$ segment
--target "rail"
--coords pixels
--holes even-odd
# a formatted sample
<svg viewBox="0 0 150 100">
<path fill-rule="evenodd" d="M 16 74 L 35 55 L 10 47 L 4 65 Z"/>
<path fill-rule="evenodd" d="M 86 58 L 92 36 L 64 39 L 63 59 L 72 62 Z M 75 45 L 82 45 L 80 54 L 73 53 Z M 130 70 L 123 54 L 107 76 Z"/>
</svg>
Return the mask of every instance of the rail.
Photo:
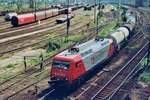
<svg viewBox="0 0 150 100">
<path fill-rule="evenodd" d="M 133 74 L 134 70 L 140 65 L 141 61 L 143 61 L 143 60 L 148 54 L 147 52 L 142 59 L 135 67 L 130 73 L 129 75 L 128 73 L 128 75 L 118 87 L 118 88 L 113 91 L 112 95 L 109 96 L 108 100 L 112 100 L 110 99 L 118 92 L 116 91 L 120 91 L 119 90 L 123 84 L 127 81 L 131 74 Z"/>
</svg>

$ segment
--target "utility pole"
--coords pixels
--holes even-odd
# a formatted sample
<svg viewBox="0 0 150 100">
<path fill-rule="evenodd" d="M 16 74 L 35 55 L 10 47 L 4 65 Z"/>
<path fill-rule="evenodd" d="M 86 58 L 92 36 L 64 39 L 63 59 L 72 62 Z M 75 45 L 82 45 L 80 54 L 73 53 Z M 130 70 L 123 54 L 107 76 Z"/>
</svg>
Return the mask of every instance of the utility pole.
<svg viewBox="0 0 150 100">
<path fill-rule="evenodd" d="M 29 0 L 30 5 L 30 9 L 31 7 L 33 10 L 34 6 L 34 0 Z"/>
<path fill-rule="evenodd" d="M 35 13 L 36 15 L 36 8 L 37 4 L 36 6 L 36 0 L 34 0 L 34 2 L 35 8 L 34 6 Z M 35 15 L 35 19 L 36 21 L 36 17 Z"/>
<path fill-rule="evenodd" d="M 67 35 L 66 33 L 67 37 L 66 35 L 66 40 L 68 43 L 69 31 L 70 24 L 69 13 L 69 3 L 70 5 L 69 0 L 67 0 Z"/>
<path fill-rule="evenodd" d="M 121 6 L 121 0 L 118 0 L 118 25 L 120 25 L 120 16 L 121 16 L 120 12 L 121 8 L 120 10 Z"/>
<path fill-rule="evenodd" d="M 97 36 L 99 32 L 99 24 L 100 12 L 101 7 L 100 0 L 98 0 L 98 7 L 97 20 Z"/>
<path fill-rule="evenodd" d="M 94 9 L 94 24 L 96 21 L 96 0 L 95 0 Z"/>
<path fill-rule="evenodd" d="M 45 18 L 46 16 L 46 0 L 45 1 Z"/>
<path fill-rule="evenodd" d="M 17 2 L 17 7 L 18 11 L 20 11 L 22 6 L 22 2 L 24 1 L 19 0 L 15 1 Z"/>
</svg>

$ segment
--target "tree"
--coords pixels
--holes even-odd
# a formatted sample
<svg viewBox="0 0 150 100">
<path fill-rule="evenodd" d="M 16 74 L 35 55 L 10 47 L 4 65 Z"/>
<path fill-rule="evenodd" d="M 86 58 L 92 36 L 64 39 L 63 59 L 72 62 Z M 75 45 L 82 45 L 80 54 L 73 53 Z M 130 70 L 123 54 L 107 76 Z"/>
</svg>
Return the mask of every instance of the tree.
<svg viewBox="0 0 150 100">
<path fill-rule="evenodd" d="M 20 11 L 22 6 L 23 6 L 22 3 L 23 3 L 22 0 L 17 0 L 16 4 L 17 6 L 18 11 Z"/>
<path fill-rule="evenodd" d="M 34 5 L 34 0 L 30 0 L 29 2 L 30 4 L 30 8 L 34 8 L 35 4 Z"/>
</svg>

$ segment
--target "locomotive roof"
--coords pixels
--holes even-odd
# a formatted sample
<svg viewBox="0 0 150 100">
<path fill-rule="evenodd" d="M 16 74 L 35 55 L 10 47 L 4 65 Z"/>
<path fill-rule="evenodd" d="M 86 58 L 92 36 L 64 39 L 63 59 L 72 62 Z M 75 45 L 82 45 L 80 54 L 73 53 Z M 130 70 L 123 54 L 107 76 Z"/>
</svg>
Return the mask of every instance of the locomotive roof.
<svg viewBox="0 0 150 100">
<path fill-rule="evenodd" d="M 70 50 L 68 49 L 57 55 L 58 58 L 58 56 L 73 57 L 73 58 L 78 54 L 79 54 L 83 57 L 91 53 L 96 52 L 100 49 L 102 49 L 107 46 L 111 43 L 112 43 L 112 40 L 110 39 L 105 38 L 104 40 L 95 41 L 95 39 L 93 39 L 84 43 L 80 44 L 81 45 L 77 45 L 73 48 L 77 48 L 78 49 L 77 53 L 76 51 L 70 52 L 72 51 L 68 51 Z"/>
</svg>

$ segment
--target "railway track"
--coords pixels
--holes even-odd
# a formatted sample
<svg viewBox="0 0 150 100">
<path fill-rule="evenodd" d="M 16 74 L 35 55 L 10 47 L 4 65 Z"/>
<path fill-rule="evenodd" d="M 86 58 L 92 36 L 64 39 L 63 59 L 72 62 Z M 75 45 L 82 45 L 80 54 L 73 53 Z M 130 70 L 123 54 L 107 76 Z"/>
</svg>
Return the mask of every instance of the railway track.
<svg viewBox="0 0 150 100">
<path fill-rule="evenodd" d="M 137 67 L 133 73 L 131 73 L 130 77 L 127 79 L 125 84 L 120 84 L 122 85 L 118 86 L 118 90 L 117 88 L 109 98 L 109 100 L 125 100 L 123 99 L 130 97 L 128 98 L 138 98 L 144 100 L 148 100 L 148 98 L 150 95 L 150 91 L 146 90 L 143 91 L 142 89 L 136 89 L 136 85 L 135 85 L 137 81 L 137 77 L 144 69 L 144 68 L 140 66 L 142 66 L 140 62 L 139 62 L 136 67 Z M 147 55 L 149 53 L 146 53 L 142 60 L 144 60 L 144 59 Z M 135 94 L 139 95 L 139 98 L 138 96 L 136 97 Z"/>
<path fill-rule="evenodd" d="M 8 42 L 10 40 L 10 38 L 9 38 L 10 36 L 14 36 L 15 35 L 16 36 L 16 35 L 27 34 L 27 33 L 32 32 L 34 34 L 40 32 L 46 31 L 49 30 L 49 27 L 52 26 L 54 27 L 54 25 L 56 25 L 56 24 L 54 24 L 52 25 L 52 20 L 50 26 L 49 23 L 46 23 L 46 25 L 42 26 L 37 25 L 38 27 L 37 28 L 33 26 L 33 27 L 30 27 L 30 30 L 28 30 L 28 28 L 27 29 L 25 28 L 25 30 L 24 29 L 20 29 L 20 30 L 14 30 L 15 31 L 5 32 L 5 33 L 2 33 L 0 35 L 1 38 L 8 37 Z M 2 44 L 2 42 L 7 41 L 7 39 L 4 39 L 4 41 L 1 39 L 1 44 Z M 14 37 L 11 39 L 12 40 L 16 39 L 17 37 Z M 61 26 L 61 25 L 57 25 L 57 26 Z M 20 36 L 18 36 L 18 38 L 20 38 Z M 53 20 L 54 23 L 55 19 Z M 12 43 L 12 41 L 11 42 Z M 41 24 L 42 25 L 42 24 Z M 51 29 L 51 28 L 50 28 Z M 42 29 L 42 30 L 41 30 Z M 37 32 L 36 31 L 37 31 Z M 31 33 L 30 33 L 31 34 Z M 26 36 L 26 35 L 25 35 Z M 22 36 L 23 37 L 23 36 Z"/>
<path fill-rule="evenodd" d="M 28 45 L 23 45 L 18 48 L 13 48 L 14 49 L 8 50 L 8 51 L 1 52 L 0 55 L 3 55 L 3 54 L 9 53 L 17 50 L 20 50 L 26 47 L 28 47 L 40 43 L 40 42 L 43 42 L 47 40 L 41 41 L 35 43 L 32 43 Z M 53 34 L 54 37 L 53 38 L 56 38 L 57 37 L 65 35 L 65 32 L 64 31 L 65 28 L 63 27 L 55 29 L 55 36 L 54 36 L 54 33 L 53 33 L 54 31 L 51 31 L 51 34 Z M 80 26 L 79 24 L 79 22 L 77 22 L 71 25 L 72 26 L 76 27 L 74 29 L 71 29 L 71 32 L 74 31 L 74 30 L 79 29 L 79 26 Z M 13 40 L 13 41 L 6 43 L 5 45 L 8 45 L 17 42 Z M 81 26 L 82 28 L 80 28 L 80 31 L 81 29 L 87 26 L 85 24 Z M 21 38 L 23 41 L 24 37 Z M 43 34 L 41 33 L 41 36 L 43 36 Z M 19 37 L 19 40 L 20 40 L 20 37 Z M 29 38 L 32 38 L 32 37 L 29 37 Z M 60 33 L 62 33 L 61 35 Z M 38 36 L 40 36 L 39 34 Z M 25 39 L 27 39 L 26 37 Z M 3 46 L 4 44 L 2 44 Z M 62 25 L 59 25 L 62 26 Z M 56 33 L 58 33 L 56 34 Z M 79 26 L 78 25 L 79 25 Z M 18 39 L 17 39 L 18 40 Z"/>
<path fill-rule="evenodd" d="M 1 40 L 7 38 L 21 35 L 26 34 L 37 31 L 51 27 L 57 26 L 56 25 L 55 21 L 51 21 L 53 22 L 47 23 L 45 26 L 44 23 L 42 27 L 42 25 L 40 25 L 37 27 L 32 27 L 25 29 L 27 28 L 24 29 L 13 31 L 2 33 L 0 33 L 0 38 Z"/>
<path fill-rule="evenodd" d="M 144 56 L 145 58 L 145 52 L 147 56 L 147 53 L 146 53 L 148 49 L 147 50 L 148 46 L 148 43 L 146 43 L 138 53 L 123 67 L 122 68 L 121 70 L 116 73 L 106 85 L 99 90 L 98 90 L 94 96 L 92 96 L 90 100 L 111 100 L 112 96 L 115 95 L 115 94 L 119 89 L 125 82 L 135 70 L 139 65 L 139 63 L 143 58 Z"/>
<path fill-rule="evenodd" d="M 1 24 L 0 27 L 1 25 L 0 30 L 3 30 L 11 28 L 11 24 L 9 23 L 4 22 L 2 26 Z"/>
<path fill-rule="evenodd" d="M 3 22 L 4 20 L 4 16 L 0 16 L 0 22 Z"/>
<path fill-rule="evenodd" d="M 146 35 L 147 33 L 147 27 L 148 29 L 147 23 L 150 23 L 148 22 L 149 20 L 149 16 L 145 13 L 142 12 L 144 11 L 140 11 L 138 10 L 141 14 L 140 18 L 142 19 L 139 19 L 141 23 L 139 26 L 141 25 L 142 26 L 139 32 L 141 31 L 142 33 Z M 124 87 L 122 85 L 124 84 L 122 84 L 119 86 L 118 87 L 115 91 L 114 89 L 113 95 L 112 93 L 111 95 L 108 99 L 108 100 L 112 100 L 121 99 L 123 96 L 123 93 L 120 93 L 120 90 Z M 147 93 L 143 93 L 143 97 L 142 95 L 143 100 L 147 100 L 148 96 L 148 94 Z M 136 67 L 137 67 L 137 71 L 135 71 L 135 73 L 141 70 L 142 70 L 142 68 L 138 68 L 138 64 L 140 67 L 139 62 Z M 131 78 L 126 81 L 130 81 L 129 82 L 125 84 L 128 84 L 129 87 L 131 82 L 131 84 L 132 84 L 132 82 Z M 133 74 L 132 76 L 133 72 L 132 74 L 131 72 L 131 77 L 134 76 Z M 125 93 L 124 91 L 124 94 L 128 94 L 129 93 Z M 130 89 L 130 87 L 126 88 L 129 89 Z M 146 53 L 145 56 L 147 55 Z M 127 92 L 129 92 L 128 90 Z M 131 85 L 132 86 L 134 85 Z"/>
<path fill-rule="evenodd" d="M 1 30 L 0 28 L 0 33 L 10 33 L 20 31 L 26 30 L 32 28 L 36 27 L 34 28 L 38 27 L 48 24 L 53 21 L 54 21 L 58 18 L 62 16 L 63 15 L 59 15 L 57 16 L 43 20 L 41 20 L 41 24 L 39 26 L 37 22 L 25 25 L 17 27 L 12 27 L 12 26 L 5 28 L 7 27 L 3 27 Z M 74 11 L 72 12 L 75 14 L 79 11 L 83 9 L 82 8 Z"/>
<path fill-rule="evenodd" d="M 23 76 L 22 75 L 27 73 L 25 72 L 23 72 L 19 74 L 18 73 L 17 77 L 15 76 L 1 83 L 0 84 L 1 86 L 5 84 L 6 82 L 11 81 L 11 79 L 15 78 L 18 79 L 18 75 L 20 77 L 19 75 Z M 31 73 L 32 72 L 32 74 L 40 70 L 36 69 L 33 73 L 32 71 L 31 69 L 30 75 Z M 14 83 L 14 82 L 9 82 L 8 84 L 10 85 L 8 86 L 15 84 Z M 73 31 L 79 30 L 79 28 L 72 30 Z M 1 92 L 5 90 L 3 89 L 2 91 L 0 88 Z M 60 35 L 63 36 L 63 35 L 64 34 Z M 27 77 L 29 75 L 28 73 Z M 81 28 L 80 25 L 79 27 Z M 9 83 L 13 83 L 11 84 L 10 84 Z M 23 79 L 22 77 L 21 79 Z M 20 79 L 19 81 L 21 81 Z M 26 75 L 25 74 L 25 76 L 26 76 Z M 18 81 L 17 80 L 17 82 L 18 82 Z M 15 83 L 16 83 L 16 82 L 15 81 Z"/>
<path fill-rule="evenodd" d="M 32 36 L 28 37 L 15 40 L 13 40 L 3 44 L 1 44 L 2 46 L 1 45 L 2 49 L 4 44 L 5 48 L 6 46 L 8 47 L 4 49 L 6 50 L 1 50 L 0 56 L 1 55 L 2 56 L 4 54 L 14 52 L 25 48 L 28 47 L 38 44 L 45 41 L 46 40 L 43 40 L 41 41 L 40 37 L 42 37 L 46 34 L 50 34 L 46 32 L 47 33 L 42 33 Z M 64 29 L 66 28 L 62 27 L 64 28 L 60 28 L 53 30 L 51 30 L 51 34 L 52 34 L 55 36 L 53 38 L 55 37 L 62 36 L 65 34 Z M 72 33 L 72 30 L 73 31 L 78 28 L 79 29 L 81 30 L 81 28 L 79 28 L 80 25 L 76 25 L 78 24 L 72 26 L 74 26 L 74 30 L 73 27 L 70 32 Z M 29 42 L 31 43 L 25 42 L 22 41 L 30 40 L 31 38 L 34 42 Z M 86 27 L 86 23 L 82 23 L 84 24 L 81 24 L 81 27 L 83 27 L 83 26 Z M 34 38 L 38 38 L 39 40 L 35 42 L 34 40 L 33 39 Z M 16 41 L 18 46 L 14 46 L 12 44 L 16 43 Z M 20 41 L 21 39 L 21 43 L 18 43 L 18 41 Z M 55 31 L 55 35 L 54 35 L 54 31 Z M 26 43 L 25 45 L 22 43 Z M 73 34 L 74 33 L 76 32 L 73 32 Z M 13 46 L 13 48 L 11 47 Z M 59 34 L 56 34 L 57 33 Z M 60 34 L 61 33 L 63 34 Z M 15 47 L 17 48 L 14 48 Z"/>
<path fill-rule="evenodd" d="M 0 26 L 7 24 L 9 24 L 9 22 L 5 21 L 1 21 L 0 24 Z"/>
<path fill-rule="evenodd" d="M 39 28 L 32 27 L 32 29 L 30 26 L 30 30 L 26 30 L 28 29 L 24 30 L 24 29 L 20 31 L 17 30 L 13 32 L 8 32 L 0 34 L 1 44 L 2 42 L 3 37 L 5 41 L 6 40 L 7 40 L 8 37 L 8 41 L 12 39 L 9 39 L 10 36 L 10 38 L 13 37 L 15 37 L 11 40 L 17 39 L 17 36 L 19 36 L 19 38 L 22 37 L 24 38 L 24 34 L 31 34 L 31 36 L 33 32 L 33 34 L 45 32 L 51 30 L 52 29 L 59 28 L 59 30 L 62 29 L 64 29 L 65 26 L 64 25 L 66 24 L 57 24 L 56 25 L 55 20 L 54 20 L 52 21 L 51 22 L 46 24 L 47 25 L 41 26 L 37 27 Z M 77 21 L 71 25 L 72 27 L 78 24 L 80 22 L 78 21 Z M 62 27 L 63 25 L 64 27 Z"/>
<path fill-rule="evenodd" d="M 1 52 L 0 51 L 0 55 L 6 54 L 9 53 L 14 52 L 18 50 L 22 50 L 23 49 L 31 46 L 38 45 L 38 44 L 46 41 L 47 40 L 43 40 L 38 42 L 37 42 L 26 45 L 23 45 L 18 48 L 15 48 L 7 51 Z M 77 23 L 72 26 L 76 25 L 78 26 L 74 29 L 72 29 L 70 30 L 70 34 L 74 35 L 73 34 L 82 32 L 82 28 L 83 30 L 85 28 L 86 30 L 86 26 L 87 24 L 86 23 L 80 26 L 81 25 L 77 25 Z M 57 34 L 51 38 L 55 38 L 64 36 L 66 34 L 63 29 L 59 29 L 54 32 L 61 33 L 63 34 Z M 106 23 L 104 26 L 107 25 Z M 11 43 L 12 43 L 12 42 L 11 41 Z"/>
<path fill-rule="evenodd" d="M 53 22 L 58 18 L 62 16 L 63 15 L 60 15 L 53 18 L 51 18 L 44 20 L 42 20 L 40 26 L 37 22 L 29 24 L 17 27 L 11 27 L 13 26 L 6 27 L 2 27 L 0 30 L 0 34 L 9 34 L 10 33 L 22 31 L 34 28 L 37 28 L 41 26 L 51 24 L 49 23 Z"/>
</svg>

